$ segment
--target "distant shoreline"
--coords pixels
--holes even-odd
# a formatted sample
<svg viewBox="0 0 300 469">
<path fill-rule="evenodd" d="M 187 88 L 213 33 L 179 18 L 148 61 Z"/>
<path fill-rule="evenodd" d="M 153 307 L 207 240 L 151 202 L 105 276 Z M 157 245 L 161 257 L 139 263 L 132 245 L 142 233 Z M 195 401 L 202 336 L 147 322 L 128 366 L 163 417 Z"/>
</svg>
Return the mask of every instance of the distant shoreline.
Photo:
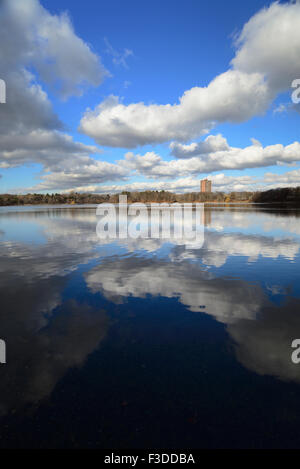
<svg viewBox="0 0 300 469">
<path fill-rule="evenodd" d="M 263 207 L 268 208 L 275 207 L 282 208 L 286 207 L 295 208 L 300 208 L 300 203 L 296 202 L 258 202 L 251 201 L 247 202 L 203 202 L 204 207 L 245 207 L 249 206 L 256 207 Z M 2 208 L 32 208 L 49 208 L 55 209 L 56 207 L 60 209 L 78 209 L 76 208 L 96 209 L 98 205 L 104 204 L 105 202 L 90 204 L 92 203 L 77 203 L 73 204 L 65 203 L 52 203 L 30 204 L 22 204 L 0 205 L 0 213 Z M 135 202 L 138 203 L 143 204 L 149 207 L 153 204 L 157 204 L 157 202 Z M 194 205 L 200 202 L 181 202 L 178 204 L 183 204 L 187 203 L 193 205 Z M 118 202 L 108 202 L 113 205 L 118 205 Z M 159 202 L 162 203 L 169 203 L 172 207 L 173 203 L 171 202 Z"/>
<path fill-rule="evenodd" d="M 203 193 L 197 192 L 192 192 L 180 194 L 164 191 L 123 192 L 116 194 L 99 194 L 79 193 L 73 192 L 66 194 L 54 193 L 56 194 L 0 194 L 0 206 L 64 205 L 97 205 L 103 203 L 113 203 L 115 204 L 119 202 L 119 196 L 127 196 L 127 201 L 129 204 L 138 202 L 147 204 L 156 203 L 203 203 L 206 205 L 223 205 L 223 206 L 235 204 L 243 205 L 256 204 L 272 204 L 277 205 L 284 204 L 300 206 L 300 187 L 292 188 L 287 187 L 260 192 L 232 192 L 228 193 L 220 192 Z"/>
</svg>

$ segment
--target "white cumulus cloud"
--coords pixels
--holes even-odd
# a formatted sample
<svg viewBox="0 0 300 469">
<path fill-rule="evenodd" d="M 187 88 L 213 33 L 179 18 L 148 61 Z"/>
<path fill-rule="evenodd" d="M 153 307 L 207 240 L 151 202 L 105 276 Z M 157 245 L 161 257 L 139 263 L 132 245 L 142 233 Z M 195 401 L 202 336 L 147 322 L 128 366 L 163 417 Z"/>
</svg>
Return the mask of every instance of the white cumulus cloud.
<svg viewBox="0 0 300 469">
<path fill-rule="evenodd" d="M 265 167 L 274 165 L 293 164 L 300 161 L 300 144 L 298 141 L 286 146 L 279 144 L 271 145 L 264 147 L 256 140 L 252 138 L 252 145 L 242 148 L 229 146 L 226 140 L 220 136 L 217 139 L 225 149 L 213 151 L 205 153 L 206 149 L 210 146 L 208 137 L 204 142 L 193 145 L 180 145 L 176 144 L 173 148 L 176 152 L 178 159 L 167 161 L 155 152 L 147 152 L 143 155 L 129 152 L 125 155 L 125 159 L 120 161 L 119 164 L 123 165 L 147 177 L 154 178 L 172 178 L 203 174 L 222 170 L 239 170 L 248 168 Z M 198 150 L 200 153 L 196 156 L 191 156 L 197 154 Z M 216 142 L 215 137 L 211 141 Z"/>
<path fill-rule="evenodd" d="M 290 88 L 291 81 L 300 74 L 300 2 L 283 4 L 275 3 L 254 15 L 245 25 L 235 41 L 236 52 L 229 69 L 215 78 L 206 86 L 198 86 L 186 91 L 177 102 L 162 105 L 139 102 L 126 105 L 118 97 L 112 96 L 103 101 L 93 110 L 88 109 L 82 117 L 80 130 L 93 138 L 100 144 L 116 147 L 134 148 L 140 145 L 165 142 L 172 140 L 184 142 L 204 134 L 213 127 L 224 122 L 237 123 L 245 121 L 266 111 L 278 93 Z"/>
</svg>

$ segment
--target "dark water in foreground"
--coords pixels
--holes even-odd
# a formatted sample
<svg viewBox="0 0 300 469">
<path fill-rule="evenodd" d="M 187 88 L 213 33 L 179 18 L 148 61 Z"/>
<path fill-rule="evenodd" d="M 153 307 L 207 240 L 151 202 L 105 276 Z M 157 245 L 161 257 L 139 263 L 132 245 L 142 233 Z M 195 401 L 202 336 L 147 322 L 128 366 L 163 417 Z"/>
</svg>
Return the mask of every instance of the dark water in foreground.
<svg viewBox="0 0 300 469">
<path fill-rule="evenodd" d="M 202 248 L 158 240 L 100 241 L 95 234 L 96 221 L 95 208 L 19 207 L 0 209 L 1 307 L 0 336 L 7 344 L 7 364 L 0 364 L 0 447 L 212 448 L 221 447 L 300 447 L 300 366 L 291 362 L 291 342 L 300 335 L 300 211 L 270 210 L 259 208 L 207 209 L 205 215 L 205 242 Z"/>
</svg>

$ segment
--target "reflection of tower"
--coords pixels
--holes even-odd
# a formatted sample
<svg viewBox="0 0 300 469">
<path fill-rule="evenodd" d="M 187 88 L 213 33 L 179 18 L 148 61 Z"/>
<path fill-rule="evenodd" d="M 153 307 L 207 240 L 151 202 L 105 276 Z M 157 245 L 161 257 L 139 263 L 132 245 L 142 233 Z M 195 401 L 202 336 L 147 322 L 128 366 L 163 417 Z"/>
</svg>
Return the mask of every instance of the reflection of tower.
<svg viewBox="0 0 300 469">
<path fill-rule="evenodd" d="M 205 226 L 209 226 L 211 223 L 211 209 L 204 209 L 202 212 L 202 224 Z"/>
<path fill-rule="evenodd" d="M 202 180 L 200 185 L 201 189 L 201 193 L 211 193 L 212 189 L 212 182 L 210 180 L 206 179 Z"/>
</svg>

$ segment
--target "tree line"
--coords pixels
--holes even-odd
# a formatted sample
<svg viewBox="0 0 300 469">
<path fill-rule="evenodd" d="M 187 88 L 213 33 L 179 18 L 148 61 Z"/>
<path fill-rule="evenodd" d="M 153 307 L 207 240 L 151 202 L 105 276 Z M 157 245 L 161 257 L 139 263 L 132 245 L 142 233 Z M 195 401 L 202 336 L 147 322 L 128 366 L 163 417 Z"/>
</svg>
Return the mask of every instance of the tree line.
<svg viewBox="0 0 300 469">
<path fill-rule="evenodd" d="M 256 193 L 253 197 L 253 201 L 257 203 L 293 203 L 300 204 L 300 187 L 290 188 L 292 187 L 285 187 L 287 188 L 269 189 L 271 190 Z"/>
<path fill-rule="evenodd" d="M 206 193 L 192 192 L 182 194 L 178 194 L 162 190 L 163 191 L 150 191 L 132 192 L 126 191 L 116 194 L 96 194 L 72 192 L 63 194 L 59 193 L 45 194 L 34 193 L 24 194 L 0 194 L 0 206 L 19 205 L 64 204 L 97 204 L 106 202 L 111 203 L 118 203 L 119 199 L 119 195 L 126 195 L 128 203 L 140 202 L 141 203 L 164 203 L 162 202 L 173 203 L 216 202 L 241 201 L 250 201 L 253 195 L 253 192 L 231 192 L 229 195 L 221 192 Z"/>
<path fill-rule="evenodd" d="M 111 203 L 118 203 L 119 199 L 119 195 L 126 195 L 128 203 L 140 202 L 141 203 L 176 203 L 217 202 L 221 203 L 240 202 L 271 203 L 295 203 L 300 204 L 300 187 L 295 188 L 289 188 L 275 189 L 262 192 L 233 192 L 229 193 L 217 192 L 207 193 L 193 192 L 178 194 L 166 191 L 152 191 L 130 192 L 124 191 L 117 194 L 96 194 L 72 192 L 63 194 L 59 193 L 45 194 L 33 193 L 17 195 L 18 194 L 0 194 L 0 206 L 18 205 L 65 204 L 97 204 L 106 202 Z"/>
</svg>

